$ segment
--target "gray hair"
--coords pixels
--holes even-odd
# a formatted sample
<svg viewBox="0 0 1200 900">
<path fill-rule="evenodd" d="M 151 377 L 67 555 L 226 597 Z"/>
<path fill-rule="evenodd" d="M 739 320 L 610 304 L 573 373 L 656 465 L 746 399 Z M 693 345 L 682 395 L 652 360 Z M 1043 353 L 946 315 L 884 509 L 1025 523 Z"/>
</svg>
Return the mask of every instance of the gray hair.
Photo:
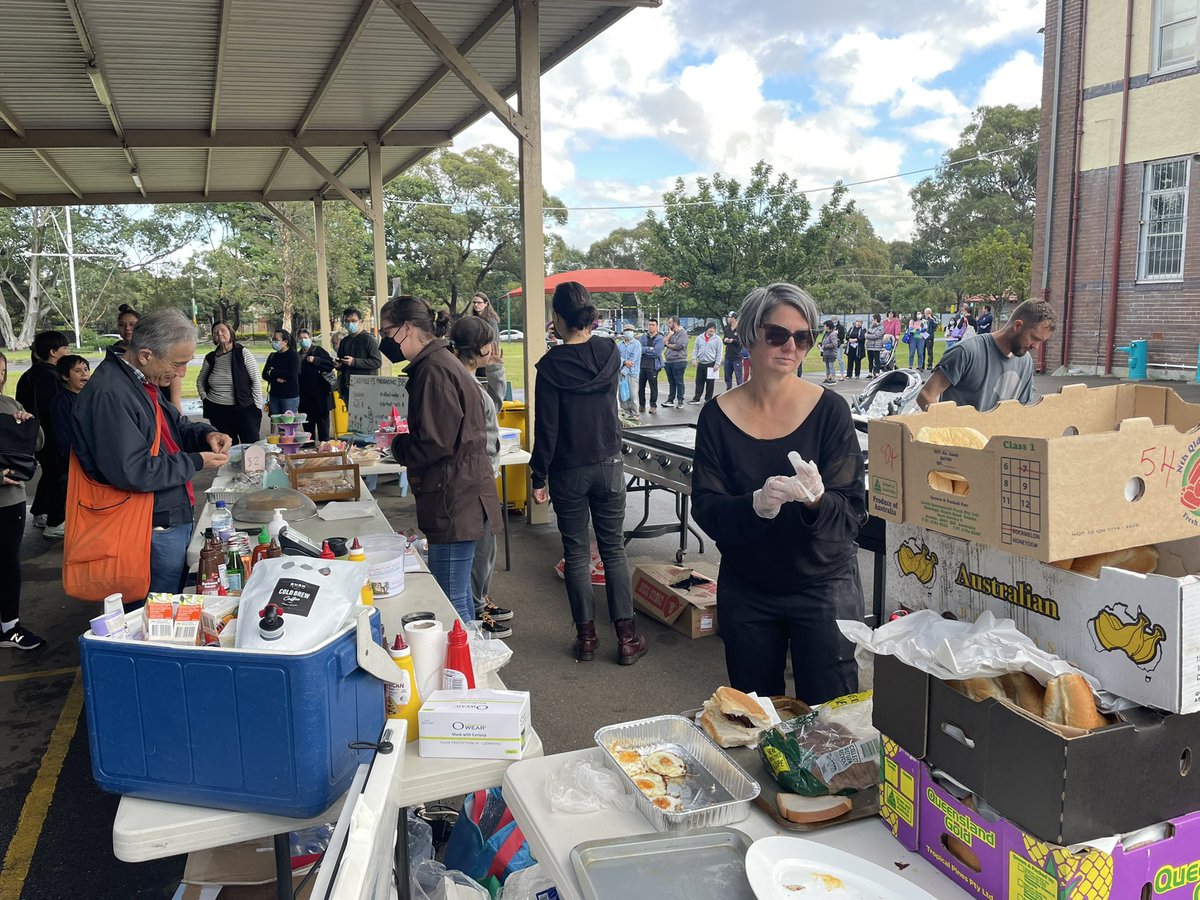
<svg viewBox="0 0 1200 900">
<path fill-rule="evenodd" d="M 195 325 L 177 309 L 165 309 L 152 312 L 141 317 L 138 321 L 131 336 L 129 351 L 134 358 L 140 350 L 147 349 L 159 357 L 165 357 L 172 347 L 185 342 L 195 344 L 197 338 Z"/>
<path fill-rule="evenodd" d="M 752 290 L 744 300 L 738 313 L 737 335 L 743 347 L 747 348 L 753 347 L 758 338 L 758 331 L 771 311 L 781 304 L 787 304 L 794 308 L 805 318 L 810 330 L 815 332 L 815 327 L 820 318 L 815 301 L 807 292 L 789 283 L 780 282 Z"/>
</svg>

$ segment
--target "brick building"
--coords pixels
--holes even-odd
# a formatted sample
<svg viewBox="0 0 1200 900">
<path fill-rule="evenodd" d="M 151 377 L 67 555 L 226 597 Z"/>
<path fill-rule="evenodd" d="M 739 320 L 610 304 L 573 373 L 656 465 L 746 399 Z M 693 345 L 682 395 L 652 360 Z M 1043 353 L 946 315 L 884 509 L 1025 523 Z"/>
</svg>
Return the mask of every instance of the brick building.
<svg viewBox="0 0 1200 900">
<path fill-rule="evenodd" d="M 1200 8 L 1200 0 L 1047 0 L 1037 208 L 1033 246 L 1033 296 L 1046 296 L 1060 313 L 1060 331 L 1045 348 L 1044 370 L 1052 373 L 1063 366 L 1087 374 L 1126 373 L 1127 355 L 1114 349 L 1140 338 L 1149 339 L 1150 377 L 1193 377 L 1200 337 Z"/>
</svg>

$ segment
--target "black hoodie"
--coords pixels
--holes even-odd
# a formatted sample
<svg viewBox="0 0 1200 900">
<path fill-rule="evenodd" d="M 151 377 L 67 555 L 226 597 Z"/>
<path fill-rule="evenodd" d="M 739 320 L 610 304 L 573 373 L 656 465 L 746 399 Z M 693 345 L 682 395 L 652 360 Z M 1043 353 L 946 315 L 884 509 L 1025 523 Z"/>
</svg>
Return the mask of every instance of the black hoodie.
<svg viewBox="0 0 1200 900">
<path fill-rule="evenodd" d="M 535 390 L 535 435 L 530 465 L 533 485 L 536 489 L 545 486 L 548 472 L 592 464 L 620 456 L 621 437 L 617 414 L 616 394 L 620 364 L 619 352 L 614 340 L 593 336 L 585 343 L 559 345 L 551 348 L 536 366 L 538 373 Z"/>
</svg>

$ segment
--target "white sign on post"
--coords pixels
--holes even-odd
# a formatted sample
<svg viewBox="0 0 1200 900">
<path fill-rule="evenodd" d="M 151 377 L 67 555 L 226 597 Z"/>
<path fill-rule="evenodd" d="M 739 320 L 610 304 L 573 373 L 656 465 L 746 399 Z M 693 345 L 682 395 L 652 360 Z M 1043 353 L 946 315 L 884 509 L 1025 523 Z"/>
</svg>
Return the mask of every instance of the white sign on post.
<svg viewBox="0 0 1200 900">
<path fill-rule="evenodd" d="M 350 375 L 350 401 L 348 407 L 349 428 L 352 432 L 363 434 L 374 434 L 382 420 L 390 416 L 393 405 L 402 419 L 408 416 L 407 377 Z"/>
</svg>

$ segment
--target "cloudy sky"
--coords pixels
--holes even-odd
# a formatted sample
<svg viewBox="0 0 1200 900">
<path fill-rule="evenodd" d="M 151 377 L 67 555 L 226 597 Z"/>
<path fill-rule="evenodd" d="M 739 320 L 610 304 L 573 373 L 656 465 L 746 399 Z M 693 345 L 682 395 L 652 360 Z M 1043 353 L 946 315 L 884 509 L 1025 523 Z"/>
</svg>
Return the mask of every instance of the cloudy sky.
<svg viewBox="0 0 1200 900">
<path fill-rule="evenodd" d="M 935 165 L 980 104 L 1039 104 L 1045 2 L 1032 0 L 666 0 L 658 10 L 636 9 L 543 79 L 544 184 L 573 208 L 657 203 L 675 178 L 717 173 L 743 178 L 760 158 L 795 177 L 804 189 L 877 178 Z M 908 237 L 913 221 L 908 191 L 919 175 L 851 189 L 883 238 Z M 584 248 L 617 226 L 632 224 L 646 211 L 573 210 L 563 234 L 571 244 Z M 491 142 L 516 150 L 514 139 L 490 116 L 455 140 L 456 150 Z M 825 194 L 810 194 L 817 205 Z"/>
</svg>

